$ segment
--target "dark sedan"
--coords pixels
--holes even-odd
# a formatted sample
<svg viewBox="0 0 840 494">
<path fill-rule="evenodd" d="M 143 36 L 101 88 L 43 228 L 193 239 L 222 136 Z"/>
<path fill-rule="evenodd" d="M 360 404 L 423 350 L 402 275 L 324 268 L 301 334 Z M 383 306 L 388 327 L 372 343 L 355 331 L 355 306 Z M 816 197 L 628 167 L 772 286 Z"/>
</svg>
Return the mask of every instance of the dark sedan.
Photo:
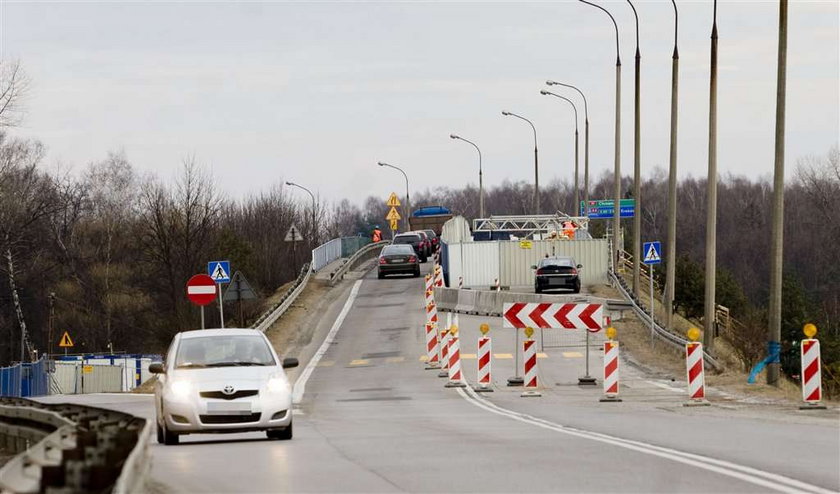
<svg viewBox="0 0 840 494">
<path fill-rule="evenodd" d="M 378 259 L 378 278 L 382 279 L 388 274 L 411 274 L 415 277 L 420 277 L 420 268 L 417 255 L 411 245 L 402 244 L 390 245 L 383 248 Z"/>
<path fill-rule="evenodd" d="M 419 234 L 412 232 L 408 233 L 404 233 L 396 235 L 393 240 L 392 244 L 397 245 L 403 244 L 404 245 L 411 245 L 419 258 L 421 263 L 426 262 L 427 258 L 426 259 L 424 240 Z"/>
<path fill-rule="evenodd" d="M 537 265 L 532 266 L 532 269 L 536 269 L 534 290 L 537 294 L 549 289 L 571 289 L 573 293 L 579 293 L 581 286 L 578 270 L 582 268 L 581 264 L 576 264 L 574 259 L 570 257 L 550 257 L 541 260 Z"/>
</svg>

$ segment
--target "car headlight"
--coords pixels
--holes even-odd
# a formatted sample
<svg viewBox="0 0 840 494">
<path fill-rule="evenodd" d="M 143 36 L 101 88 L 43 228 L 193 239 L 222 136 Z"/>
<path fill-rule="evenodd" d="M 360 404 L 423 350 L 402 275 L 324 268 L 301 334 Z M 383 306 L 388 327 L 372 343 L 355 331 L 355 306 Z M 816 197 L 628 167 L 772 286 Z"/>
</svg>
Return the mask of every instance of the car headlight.
<svg viewBox="0 0 840 494">
<path fill-rule="evenodd" d="M 191 389 L 191 385 L 189 381 L 183 380 L 179 380 L 171 382 L 170 387 L 171 392 L 177 397 L 182 398 L 186 397 L 189 393 Z"/>
<path fill-rule="evenodd" d="M 287 380 L 280 377 L 273 377 L 268 380 L 267 387 L 269 391 L 275 393 L 286 392 L 290 392 L 290 387 Z"/>
</svg>

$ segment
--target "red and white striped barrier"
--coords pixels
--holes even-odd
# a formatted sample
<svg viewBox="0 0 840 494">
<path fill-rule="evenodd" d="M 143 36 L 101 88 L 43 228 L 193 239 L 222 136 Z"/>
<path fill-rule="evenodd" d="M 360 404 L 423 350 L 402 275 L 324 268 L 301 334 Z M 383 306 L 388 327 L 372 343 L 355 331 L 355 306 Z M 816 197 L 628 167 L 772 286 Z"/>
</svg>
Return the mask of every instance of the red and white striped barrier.
<svg viewBox="0 0 840 494">
<path fill-rule="evenodd" d="M 435 324 L 427 322 L 425 326 L 426 332 L 427 360 L 426 370 L 438 369 L 440 368 L 439 355 L 439 339 L 437 330 Z"/>
<path fill-rule="evenodd" d="M 439 265 L 435 265 L 434 272 L 434 286 L 439 287 L 444 287 L 442 269 Z"/>
<path fill-rule="evenodd" d="M 604 373 L 603 384 L 604 396 L 600 401 L 604 402 L 617 401 L 622 401 L 618 398 L 619 390 L 619 344 L 617 341 L 609 340 L 604 342 Z"/>
<path fill-rule="evenodd" d="M 457 326 L 453 326 L 450 330 L 448 355 L 449 363 L 449 381 L 444 386 L 448 388 L 455 387 L 465 387 L 462 374 L 459 343 L 458 330 Z"/>
<path fill-rule="evenodd" d="M 438 377 L 448 377 L 449 359 L 448 360 L 449 342 L 449 328 L 446 327 L 440 331 L 440 338 L 439 343 L 441 372 L 439 372 Z"/>
<path fill-rule="evenodd" d="M 801 377 L 803 401 L 807 404 L 806 408 L 811 408 L 820 403 L 822 395 L 821 378 L 821 361 L 819 340 L 815 339 L 803 339 L 801 342 Z"/>
<path fill-rule="evenodd" d="M 427 322 L 435 324 L 439 323 L 438 322 L 438 317 L 437 312 L 436 305 L 433 300 L 426 307 L 427 318 Z"/>
<path fill-rule="evenodd" d="M 461 289 L 463 289 L 463 277 L 459 277 L 458 287 L 459 291 Z"/>
<path fill-rule="evenodd" d="M 704 365 L 703 354 L 703 347 L 702 343 L 693 341 L 686 343 L 686 358 L 688 390 L 689 401 L 685 405 L 709 404 L 705 399 Z"/>
<path fill-rule="evenodd" d="M 536 351 L 537 349 L 536 341 L 529 336 L 523 342 L 524 385 L 525 391 L 520 395 L 523 397 L 538 397 L 542 395 L 537 390 L 538 386 L 537 365 Z"/>
<path fill-rule="evenodd" d="M 492 339 L 487 336 L 483 336 L 478 339 L 477 362 L 477 385 L 473 390 L 480 392 L 494 391 L 491 387 L 492 381 L 491 375 L 492 353 Z"/>
</svg>

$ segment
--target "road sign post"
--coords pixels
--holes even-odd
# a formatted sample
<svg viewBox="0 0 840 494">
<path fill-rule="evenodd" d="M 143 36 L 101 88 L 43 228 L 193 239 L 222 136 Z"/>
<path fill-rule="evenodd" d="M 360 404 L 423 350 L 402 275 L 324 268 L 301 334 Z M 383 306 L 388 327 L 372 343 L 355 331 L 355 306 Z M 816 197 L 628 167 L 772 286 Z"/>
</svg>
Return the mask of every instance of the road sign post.
<svg viewBox="0 0 840 494">
<path fill-rule="evenodd" d="M 389 222 L 389 226 L 391 231 L 391 235 L 392 241 L 398 228 L 398 221 L 402 218 L 396 208 L 400 206 L 401 204 L 396 194 L 397 193 L 392 192 L 386 202 L 386 204 L 390 209 L 385 219 Z"/>
<path fill-rule="evenodd" d="M 58 346 L 64 348 L 64 354 L 67 355 L 67 349 L 75 346 L 67 330 L 63 334 Z"/>
<path fill-rule="evenodd" d="M 293 262 L 294 272 L 297 273 L 298 271 L 298 267 L 296 257 L 296 243 L 303 239 L 299 231 L 293 223 L 285 236 L 285 242 L 292 242 L 293 252 Z"/>
<path fill-rule="evenodd" d="M 225 328 L 224 313 L 224 308 L 221 284 L 230 282 L 230 261 L 212 261 L 208 263 L 208 274 L 214 281 L 217 285 L 218 291 L 220 318 L 220 327 Z"/>
<path fill-rule="evenodd" d="M 642 252 L 644 253 L 643 263 L 649 266 L 650 292 L 650 329 L 651 347 L 654 347 L 654 333 L 655 317 L 654 302 L 655 304 L 653 279 L 654 275 L 654 265 L 661 263 L 661 243 L 658 241 L 644 243 Z"/>
<path fill-rule="evenodd" d="M 204 307 L 214 301 L 216 297 L 216 284 L 211 276 L 203 274 L 192 276 L 186 285 L 187 297 L 192 303 L 201 307 L 201 328 L 205 329 L 204 311 Z"/>
</svg>

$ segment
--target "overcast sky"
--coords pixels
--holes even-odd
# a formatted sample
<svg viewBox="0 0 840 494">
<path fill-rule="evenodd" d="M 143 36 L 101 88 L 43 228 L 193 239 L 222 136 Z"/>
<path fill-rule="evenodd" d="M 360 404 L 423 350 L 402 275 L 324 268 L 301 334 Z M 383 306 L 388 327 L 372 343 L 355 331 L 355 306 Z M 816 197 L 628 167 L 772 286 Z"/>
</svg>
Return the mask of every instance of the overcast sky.
<svg viewBox="0 0 840 494">
<path fill-rule="evenodd" d="M 477 143 L 483 151 L 485 185 L 533 179 L 533 136 L 527 123 L 500 114 L 505 109 L 533 119 L 539 135 L 541 183 L 571 179 L 574 162 L 574 118 L 569 104 L 538 93 L 548 78 L 577 84 L 589 98 L 591 172 L 594 178 L 613 168 L 615 38 L 611 22 L 601 11 L 578 2 L 273 2 L 240 4 L 143 2 L 57 3 L 0 0 L 0 56 L 20 60 L 32 83 L 25 122 L 13 134 L 38 138 L 48 146 L 48 162 L 79 170 L 113 150 L 123 150 L 138 170 L 170 179 L 185 155 L 211 167 L 218 185 L 230 196 L 241 197 L 285 180 L 297 181 L 329 200 L 350 199 L 355 202 L 405 189 L 401 174 L 375 165 L 381 160 L 405 167 L 414 192 L 440 185 L 478 184 L 475 149 L 448 137 L 453 131 Z M 719 47 L 719 172 L 755 177 L 773 174 L 778 2 L 720 1 L 718 7 Z M 786 166 L 790 177 L 800 156 L 824 153 L 839 141 L 838 3 L 791 0 L 789 11 Z M 680 1 L 680 84 L 679 175 L 706 176 L 707 162 L 709 43 L 713 3 Z M 636 5 L 640 17 L 642 65 L 642 174 L 667 168 L 673 14 L 670 1 L 639 1 Z M 622 171 L 633 175 L 633 110 L 634 20 L 628 3 L 602 1 L 620 24 L 622 65 Z M 583 170 L 583 104 L 579 103 L 581 138 L 581 181 Z M 575 92 L 553 89 L 578 101 Z"/>
</svg>

